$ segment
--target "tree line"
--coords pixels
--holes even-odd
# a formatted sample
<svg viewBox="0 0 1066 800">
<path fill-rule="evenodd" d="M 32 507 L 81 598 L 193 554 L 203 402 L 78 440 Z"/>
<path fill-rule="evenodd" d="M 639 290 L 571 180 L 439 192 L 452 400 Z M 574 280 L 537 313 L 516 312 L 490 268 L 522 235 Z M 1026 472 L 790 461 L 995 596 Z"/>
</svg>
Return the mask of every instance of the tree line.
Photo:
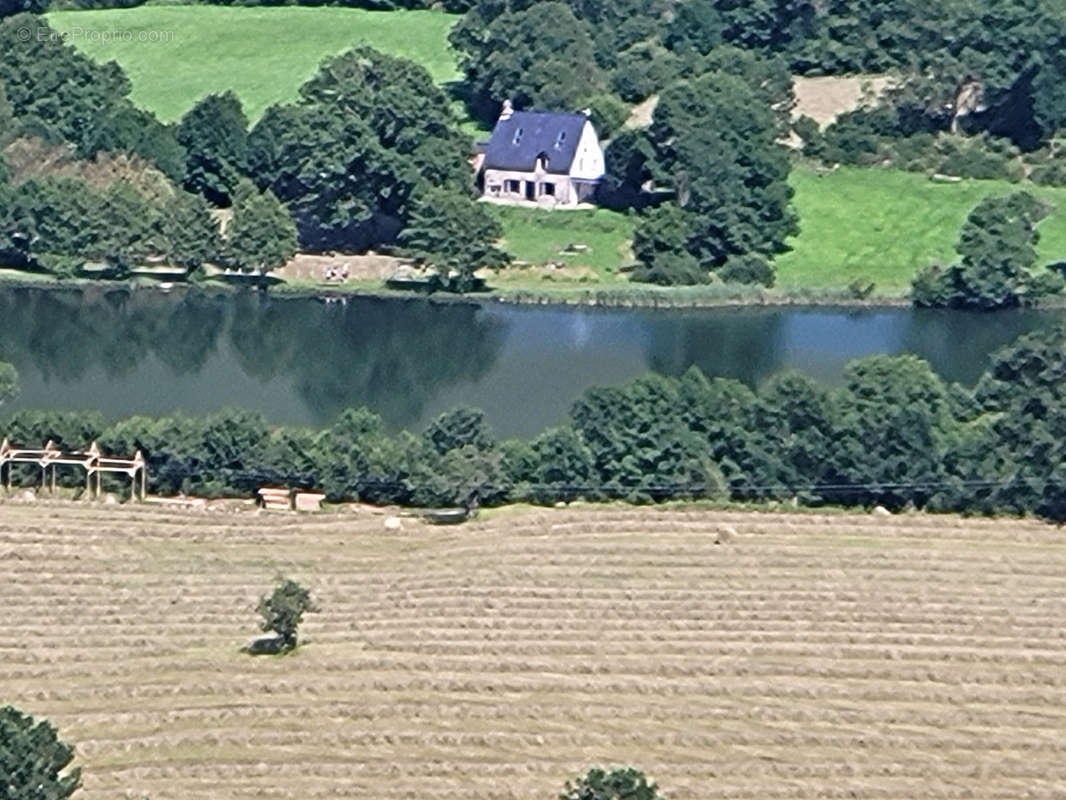
<svg viewBox="0 0 1066 800">
<path fill-rule="evenodd" d="M 55 37 L 41 18 L 21 13 L 0 21 L 0 123 L 0 148 L 0 257 L 10 264 L 68 276 L 90 260 L 120 275 L 153 257 L 192 270 L 208 263 L 260 273 L 279 267 L 297 251 L 359 250 L 389 245 L 419 261 L 437 265 L 448 288 L 468 289 L 473 269 L 507 264 L 508 257 L 494 245 L 501 233 L 497 222 L 474 202 L 473 177 L 468 161 L 474 143 L 460 131 L 448 98 L 419 65 L 362 47 L 326 60 L 293 103 L 274 106 L 252 127 L 233 93 L 203 97 L 177 124 L 165 125 L 129 102 L 129 82 L 115 63 L 97 65 Z M 111 175 L 116 153 L 127 157 L 118 176 Z M 64 167 L 40 174 L 40 162 L 60 162 Z M 219 209 L 231 216 L 220 226 Z"/>
<path fill-rule="evenodd" d="M 201 419 L 185 417 L 131 418 L 107 425 L 97 413 L 22 411 L 11 416 L 4 433 L 15 443 L 34 445 L 52 439 L 60 448 L 80 450 L 96 439 L 105 452 L 128 454 L 141 449 L 148 461 L 152 492 L 250 495 L 262 484 L 281 483 L 324 490 L 330 499 L 410 506 L 490 505 L 521 501 L 540 503 L 617 499 L 640 503 L 694 499 L 922 509 L 976 513 L 1036 514 L 1060 521 L 1066 517 L 1066 326 L 1026 335 L 998 353 L 973 389 L 943 382 L 925 362 L 913 356 L 874 356 L 850 363 L 841 386 L 832 389 L 794 372 L 775 376 L 754 390 L 734 379 L 708 378 L 694 368 L 677 379 L 653 374 L 622 387 L 590 389 L 574 405 L 566 423 L 529 440 L 497 440 L 480 410 L 459 409 L 443 414 L 421 433 L 389 434 L 379 417 L 365 409 L 346 411 L 325 431 L 271 426 L 257 413 L 229 409 Z"/>
</svg>

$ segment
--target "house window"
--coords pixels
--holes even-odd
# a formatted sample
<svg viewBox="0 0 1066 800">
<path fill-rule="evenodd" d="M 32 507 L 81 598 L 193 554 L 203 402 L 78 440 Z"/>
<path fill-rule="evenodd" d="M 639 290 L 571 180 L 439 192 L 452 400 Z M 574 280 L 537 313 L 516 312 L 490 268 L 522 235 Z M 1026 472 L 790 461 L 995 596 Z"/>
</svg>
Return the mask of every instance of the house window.
<svg viewBox="0 0 1066 800">
<path fill-rule="evenodd" d="M 549 196 L 555 196 L 555 183 L 542 183 L 542 195 Z"/>
<path fill-rule="evenodd" d="M 523 129 L 519 127 L 516 130 L 513 137 L 513 144 L 517 145 L 519 144 L 523 134 Z"/>
<path fill-rule="evenodd" d="M 565 140 L 566 136 L 566 131 L 560 131 L 556 139 L 554 147 L 557 149 L 561 148 L 562 145 Z"/>
<path fill-rule="evenodd" d="M 516 194 L 520 193 L 520 180 L 515 180 L 509 179 L 505 181 L 504 187 L 506 192 Z"/>
</svg>

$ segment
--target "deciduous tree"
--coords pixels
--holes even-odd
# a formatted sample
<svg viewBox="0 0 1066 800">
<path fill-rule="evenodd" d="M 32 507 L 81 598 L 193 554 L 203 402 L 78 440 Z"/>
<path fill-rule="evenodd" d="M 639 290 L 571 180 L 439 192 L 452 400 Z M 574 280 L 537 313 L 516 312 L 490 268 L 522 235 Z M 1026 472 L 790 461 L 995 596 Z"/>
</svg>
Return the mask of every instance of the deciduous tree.
<svg viewBox="0 0 1066 800">
<path fill-rule="evenodd" d="M 792 191 L 787 182 L 790 161 L 782 146 L 777 141 L 777 121 L 764 99 L 744 79 L 713 71 L 693 81 L 683 82 L 663 93 L 649 134 L 655 151 L 655 166 L 661 179 L 676 190 L 678 206 L 692 213 L 689 251 L 708 269 L 717 269 L 729 256 L 754 252 L 769 255 L 783 249 L 785 239 L 798 230 L 796 215 L 790 205 Z"/>
<path fill-rule="evenodd" d="M 510 10 L 496 16 L 483 31 L 465 36 L 461 30 L 453 40 L 460 50 L 460 59 L 475 113 L 487 122 L 494 119 L 503 100 L 511 99 L 518 108 L 532 107 L 575 111 L 585 105 L 591 98 L 604 92 L 608 81 L 596 61 L 596 50 L 588 23 L 577 18 L 569 6 L 561 2 L 541 2 L 520 10 Z"/>
<path fill-rule="evenodd" d="M 324 62 L 318 74 L 303 87 L 297 104 L 270 108 L 251 133 L 249 144 L 249 170 L 262 187 L 269 188 L 288 206 L 298 227 L 301 243 L 304 248 L 358 250 L 393 241 L 412 211 L 411 199 L 430 186 L 462 194 L 472 187 L 472 173 L 466 161 L 473 144 L 459 130 L 448 100 L 424 69 L 410 62 L 387 56 L 368 48 L 358 48 Z"/>
<path fill-rule="evenodd" d="M 1031 269 L 1036 259 L 1035 246 L 1039 239 L 1038 222 L 1046 216 L 1048 209 L 1029 192 L 1019 192 L 1008 196 L 984 198 L 971 212 L 962 228 L 956 249 L 962 259 L 948 268 L 931 267 L 918 274 L 912 284 L 912 296 L 916 305 L 922 306 L 991 309 L 1015 306 L 1021 303 L 1032 283 Z"/>
<path fill-rule="evenodd" d="M 263 192 L 251 191 L 239 196 L 235 205 L 233 218 L 227 231 L 225 249 L 227 262 L 242 270 L 263 274 L 283 266 L 297 251 L 297 231 L 289 212 L 269 189 Z"/>
<path fill-rule="evenodd" d="M 55 728 L 47 721 L 38 721 L 10 706 L 0 708 L 0 796 L 8 800 L 63 800 L 72 796 L 80 786 L 80 767 L 71 767 L 74 757 L 73 748 L 59 739 Z"/>
<path fill-rule="evenodd" d="M 289 578 L 280 578 L 276 587 L 270 595 L 263 595 L 260 599 L 257 610 L 262 618 L 260 626 L 264 632 L 274 632 L 281 640 L 283 653 L 295 649 L 298 643 L 298 629 L 306 613 L 318 611 L 312 600 L 309 590 Z"/>
<path fill-rule="evenodd" d="M 444 288 L 465 291 L 472 287 L 474 271 L 483 268 L 500 268 L 509 263 L 510 257 L 495 245 L 503 233 L 500 224 L 484 208 L 465 195 L 433 189 L 427 191 L 416 201 L 409 221 L 399 237 L 404 252 L 420 263 L 431 265 L 437 269 Z"/>
<path fill-rule="evenodd" d="M 618 767 L 610 769 L 593 767 L 580 779 L 568 781 L 563 792 L 559 795 L 559 800 L 663 800 L 655 783 L 649 781 L 642 771 L 633 767 Z"/>
<path fill-rule="evenodd" d="M 230 91 L 220 94 L 209 95 L 196 103 L 183 117 L 176 131 L 177 139 L 186 149 L 184 185 L 191 192 L 200 194 L 216 206 L 228 206 L 246 164 L 248 145 L 248 122 L 238 98 Z"/>
<path fill-rule="evenodd" d="M 161 249 L 171 263 L 192 270 L 218 258 L 222 248 L 219 229 L 206 202 L 202 197 L 178 191 L 173 198 L 165 204 L 160 214 L 158 227 Z"/>
</svg>

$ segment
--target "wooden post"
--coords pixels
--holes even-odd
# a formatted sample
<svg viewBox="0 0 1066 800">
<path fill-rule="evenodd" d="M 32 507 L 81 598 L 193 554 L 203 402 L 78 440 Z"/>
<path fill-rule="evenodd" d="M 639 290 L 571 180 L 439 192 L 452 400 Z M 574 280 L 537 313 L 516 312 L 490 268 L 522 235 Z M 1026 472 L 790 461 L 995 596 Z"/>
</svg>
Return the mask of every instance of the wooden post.
<svg viewBox="0 0 1066 800">
<path fill-rule="evenodd" d="M 56 475 L 57 465 L 53 463 L 52 468 L 51 493 L 54 495 L 56 491 Z"/>
<path fill-rule="evenodd" d="M 96 478 L 96 491 L 93 499 L 98 499 L 100 494 L 101 487 L 100 480 L 100 471 L 99 466 L 100 452 L 97 443 L 93 441 L 88 452 L 93 465 Z"/>
</svg>

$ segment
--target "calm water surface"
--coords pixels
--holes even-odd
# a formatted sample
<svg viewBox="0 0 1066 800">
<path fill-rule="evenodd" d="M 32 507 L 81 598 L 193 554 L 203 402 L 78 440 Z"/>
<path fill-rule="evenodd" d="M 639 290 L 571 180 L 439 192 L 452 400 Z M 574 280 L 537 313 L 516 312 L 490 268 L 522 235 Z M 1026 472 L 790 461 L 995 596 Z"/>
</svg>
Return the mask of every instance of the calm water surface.
<svg viewBox="0 0 1066 800">
<path fill-rule="evenodd" d="M 344 306 L 311 299 L 277 299 L 250 294 L 216 296 L 191 289 L 170 294 L 122 289 L 78 291 L 0 289 L 0 359 L 16 363 L 23 391 L 11 408 L 100 409 L 108 418 L 179 411 L 200 415 L 228 405 L 258 409 L 274 422 L 325 425 L 346 407 L 365 405 L 380 413 L 392 428 L 419 428 L 438 413 L 461 404 L 483 408 L 500 435 L 530 435 L 562 420 L 574 400 L 589 386 L 620 384 L 651 371 L 679 374 L 694 364 L 709 375 L 735 377 L 752 385 L 781 370 L 794 369 L 831 383 L 840 381 L 845 362 L 863 355 L 913 353 L 927 359 L 944 378 L 970 384 L 982 373 L 990 353 L 1024 333 L 1066 318 L 1064 312 L 1031 310 L 990 314 L 911 310 L 744 309 L 683 311 L 484 306 L 399 300 L 350 299 Z"/>
</svg>

